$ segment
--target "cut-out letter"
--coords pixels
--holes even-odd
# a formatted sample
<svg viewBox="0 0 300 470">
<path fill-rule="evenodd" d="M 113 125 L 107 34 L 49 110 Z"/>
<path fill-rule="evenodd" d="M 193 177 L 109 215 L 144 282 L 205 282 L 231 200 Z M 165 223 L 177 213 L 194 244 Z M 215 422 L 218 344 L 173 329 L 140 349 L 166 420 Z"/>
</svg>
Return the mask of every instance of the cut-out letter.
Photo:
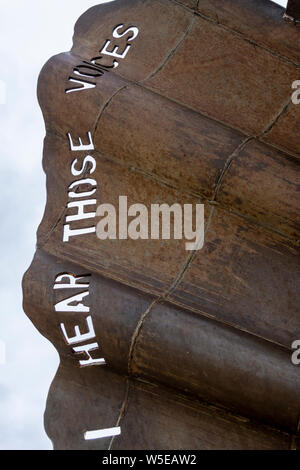
<svg viewBox="0 0 300 470">
<path fill-rule="evenodd" d="M 94 199 L 90 199 L 92 200 L 83 201 L 79 201 L 68 203 L 67 207 L 70 208 L 77 208 L 77 214 L 68 216 L 66 218 L 66 222 L 70 222 L 75 221 L 86 219 L 93 218 L 96 216 L 96 212 L 84 212 L 84 210 L 85 206 L 94 205 L 98 202 Z"/>
<path fill-rule="evenodd" d="M 86 134 L 88 135 L 89 142 L 86 146 L 86 144 L 83 144 L 82 140 L 79 136 L 78 139 L 79 145 L 74 145 L 72 137 L 70 133 L 67 134 L 69 140 L 70 146 L 71 151 L 85 151 L 94 150 L 95 148 L 92 139 L 92 135 L 90 131 Z"/>
<path fill-rule="evenodd" d="M 81 288 L 88 288 L 89 286 L 89 282 L 85 284 L 84 283 L 80 283 L 79 281 L 84 280 L 89 280 L 91 276 L 78 276 L 78 277 L 71 274 L 62 274 L 58 276 L 55 278 L 54 290 L 59 289 Z M 69 282 L 64 284 L 60 283 L 64 280 L 69 280 Z"/>
<path fill-rule="evenodd" d="M 67 334 L 65 326 L 62 322 L 61 327 L 61 329 L 63 333 L 65 339 L 68 345 L 71 345 L 85 341 L 87 341 L 96 337 L 91 316 L 90 316 L 86 318 L 86 320 L 89 330 L 87 333 L 82 334 L 80 331 L 79 326 L 75 326 L 74 331 L 75 329 L 75 336 L 70 338 Z"/>
<path fill-rule="evenodd" d="M 97 365 L 105 365 L 106 363 L 105 359 L 104 358 L 94 359 L 91 357 L 90 352 L 91 351 L 99 349 L 99 347 L 98 343 L 93 343 L 88 345 L 80 346 L 73 348 L 73 351 L 77 354 L 83 354 L 83 353 L 89 358 L 86 360 L 80 360 L 79 362 L 82 367 Z"/>
<path fill-rule="evenodd" d="M 80 79 L 76 79 L 71 77 L 69 77 L 69 81 L 80 84 L 82 86 L 78 87 L 75 87 L 68 89 L 65 90 L 65 93 L 69 93 L 73 92 L 80 91 L 87 89 L 95 88 L 96 86 L 96 84 L 94 83 L 88 82 L 84 80 Z"/>
<path fill-rule="evenodd" d="M 68 298 L 60 302 L 55 305 L 55 311 L 58 312 L 89 312 L 90 308 L 86 306 L 82 303 L 82 301 L 85 297 L 89 295 L 89 290 L 84 292 Z M 76 305 L 70 305 L 74 303 L 76 303 Z"/>
</svg>

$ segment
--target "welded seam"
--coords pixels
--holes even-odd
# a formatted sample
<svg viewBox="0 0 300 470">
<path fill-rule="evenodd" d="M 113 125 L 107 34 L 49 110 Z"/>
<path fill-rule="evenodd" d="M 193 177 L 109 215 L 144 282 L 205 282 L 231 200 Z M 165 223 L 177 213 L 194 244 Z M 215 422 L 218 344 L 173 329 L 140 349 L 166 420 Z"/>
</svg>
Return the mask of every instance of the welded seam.
<svg viewBox="0 0 300 470">
<path fill-rule="evenodd" d="M 298 246 L 300 244 L 300 240 L 299 237 L 294 237 L 277 229 L 254 218 L 241 213 L 235 210 L 230 207 L 223 205 L 218 202 L 214 201 L 209 201 L 208 204 L 213 204 L 221 210 L 245 220 L 251 224 L 261 228 L 266 231 L 273 233 L 275 233 L 279 235 L 287 240 L 291 241 Z"/>
<path fill-rule="evenodd" d="M 282 116 L 287 110 L 291 102 L 290 97 L 275 117 L 270 122 L 266 127 L 264 131 L 258 135 L 248 137 L 233 151 L 226 161 L 224 167 L 216 184 L 212 199 L 208 200 L 202 198 L 200 202 L 205 202 L 211 205 L 219 204 L 221 209 L 228 210 L 216 201 L 216 199 L 223 182 L 224 177 L 226 176 L 234 159 L 236 159 L 242 150 L 253 140 L 260 140 L 270 132 Z M 178 188 L 161 180 L 153 175 L 147 173 L 131 165 L 126 165 L 117 159 L 107 156 L 98 151 L 95 151 L 109 160 L 117 162 L 145 176 L 147 176 L 161 184 L 174 189 L 179 190 L 185 194 L 190 194 L 182 188 Z M 133 84 L 129 83 L 117 90 L 106 102 L 102 108 L 97 118 L 93 134 L 94 136 L 104 111 L 109 105 L 115 96 L 125 88 L 129 87 Z M 41 248 L 45 245 L 60 222 L 66 210 L 65 207 L 59 216 L 56 222 L 45 237 L 46 238 L 36 245 Z M 253 223 L 269 231 L 277 233 L 290 240 L 298 242 L 296 238 L 291 237 L 287 234 L 281 232 L 273 227 L 265 225 L 253 219 Z M 243 214 L 236 212 L 235 215 L 246 218 Z M 55 132 L 54 134 L 61 138 L 63 137 Z M 198 195 L 190 193 L 194 197 L 199 197 Z M 47 133 L 53 133 L 53 130 L 52 130 Z"/>
<path fill-rule="evenodd" d="M 37 244 L 37 248 L 42 249 L 43 247 L 48 241 L 52 234 L 55 230 L 63 218 L 66 212 L 67 208 L 66 206 L 65 206 L 59 215 L 56 221 L 52 227 L 49 231 L 49 232 L 40 242 L 38 239 Z M 43 221 L 42 220 L 40 225 L 42 225 Z"/>
<path fill-rule="evenodd" d="M 150 313 L 155 305 L 164 300 L 167 300 L 170 295 L 180 283 L 189 267 L 198 253 L 194 250 L 188 257 L 181 270 L 173 283 L 163 295 L 155 299 L 141 316 L 139 320 L 132 336 L 128 358 L 128 375 L 133 375 L 132 366 L 134 359 L 135 349 L 143 327 Z M 127 379 L 127 388 L 121 410 L 116 426 L 120 426 L 121 421 L 125 415 L 129 401 L 129 396 L 130 380 L 129 377 Z M 214 319 L 221 324 L 226 324 L 234 329 L 243 331 L 255 337 L 259 337 L 259 336 L 240 328 L 236 325 L 223 322 L 218 319 Z M 210 213 L 205 230 L 205 235 L 206 235 L 210 227 L 215 208 L 211 207 Z M 296 444 L 296 437 L 292 437 L 291 449 L 293 449 Z M 111 450 L 115 437 L 113 437 L 110 443 L 109 450 Z M 273 344 L 277 344 L 266 338 L 262 338 Z M 297 433 L 299 433 L 300 421 L 299 418 Z M 282 347 L 284 346 L 279 344 L 277 345 Z"/>
<path fill-rule="evenodd" d="M 143 326 L 148 315 L 154 306 L 155 305 L 164 298 L 164 294 L 154 300 L 149 306 L 146 311 L 142 314 L 137 324 L 134 332 L 132 336 L 131 341 L 130 348 L 128 356 L 128 374 L 131 375 L 132 373 L 133 355 L 134 357 L 135 348 L 136 344 L 141 332 Z"/>
<path fill-rule="evenodd" d="M 134 332 L 132 336 L 128 358 L 128 375 L 127 379 L 125 396 L 122 405 L 118 419 L 115 427 L 119 427 L 126 413 L 127 408 L 129 403 L 130 379 L 130 375 L 132 375 L 132 368 L 133 358 L 135 346 L 146 318 L 155 304 L 161 300 L 160 296 L 152 302 L 147 309 L 141 316 L 137 324 Z M 111 440 L 109 445 L 108 450 L 112 450 L 112 447 L 115 439 L 115 435 Z"/>
<path fill-rule="evenodd" d="M 171 58 L 178 50 L 183 43 L 190 31 L 195 21 L 195 18 L 193 17 L 190 24 L 189 25 L 176 45 L 170 52 L 167 56 L 157 68 L 156 70 L 152 72 L 145 78 L 139 82 L 141 84 L 154 77 L 167 63 Z"/>
<path fill-rule="evenodd" d="M 126 388 L 125 395 L 120 412 L 117 422 L 115 427 L 120 427 L 122 421 L 126 413 L 129 401 L 130 383 L 130 381 L 128 377 L 126 380 Z M 116 436 L 113 436 L 111 440 L 109 445 L 108 450 L 112 450 L 112 449 Z"/>
<path fill-rule="evenodd" d="M 173 283 L 163 295 L 153 301 L 142 315 L 137 325 L 132 337 L 128 359 L 128 374 L 132 374 L 132 365 L 134 358 L 135 348 L 142 329 L 145 322 L 153 307 L 159 302 L 168 298 L 173 291 L 175 290 L 182 280 L 187 270 L 198 253 L 194 250 L 188 257 L 178 275 Z M 265 135 L 271 130 L 281 116 L 286 110 L 291 99 L 284 105 L 280 111 L 272 121 L 268 124 L 263 132 L 258 136 L 252 136 L 245 139 L 231 154 L 226 161 L 223 169 L 215 188 L 213 197 L 211 203 L 216 202 L 216 198 L 222 184 L 223 180 L 231 165 L 232 161 L 236 158 L 249 142 Z M 212 205 L 205 231 L 205 235 L 206 235 L 210 227 L 215 208 Z M 234 328 L 238 328 L 233 325 Z"/>
<path fill-rule="evenodd" d="M 256 339 L 260 339 L 272 345 L 280 348 L 286 352 L 292 353 L 292 348 L 284 344 L 274 340 L 266 337 L 257 333 L 255 333 L 232 322 L 226 321 L 204 311 L 198 309 L 172 298 L 173 299 L 165 299 L 174 306 L 187 311 L 197 314 L 198 316 L 212 320 L 219 325 L 228 327 L 236 332 L 242 332 Z"/>
<path fill-rule="evenodd" d="M 271 121 L 263 132 L 258 137 L 259 140 L 261 138 L 268 134 L 277 123 L 280 118 L 287 110 L 291 102 L 291 98 L 289 96 L 289 98 L 285 104 L 283 106 L 281 110 L 273 120 L 271 120 Z"/>
<path fill-rule="evenodd" d="M 212 201 L 216 201 L 217 196 L 221 186 L 224 178 L 230 167 L 232 162 L 240 153 L 248 143 L 254 139 L 256 138 L 254 137 L 248 137 L 230 154 L 226 161 L 219 178 L 216 185 L 213 195 Z"/>
<path fill-rule="evenodd" d="M 213 196 L 212 201 L 216 201 L 217 196 L 221 187 L 223 180 L 229 169 L 234 159 L 238 157 L 240 153 L 251 141 L 255 140 L 259 140 L 268 134 L 276 124 L 288 108 L 291 101 L 290 96 L 288 101 L 283 105 L 281 109 L 277 114 L 270 122 L 266 127 L 263 132 L 258 135 L 251 136 L 245 139 L 232 153 L 228 158 L 225 163 L 225 165 L 221 173 L 216 185 Z"/>
<path fill-rule="evenodd" d="M 131 341 L 130 349 L 128 357 L 128 374 L 132 376 L 132 365 L 134 361 L 135 348 L 141 332 L 145 322 L 148 316 L 155 305 L 160 302 L 167 299 L 180 282 L 188 268 L 193 261 L 198 251 L 193 251 L 187 258 L 182 267 L 171 286 L 159 297 L 154 300 L 149 306 L 146 311 L 142 314 L 140 318 L 133 334 Z M 215 208 L 211 207 L 210 214 L 206 225 L 205 232 L 205 236 L 209 229 Z"/>
<path fill-rule="evenodd" d="M 164 296 L 165 299 L 167 299 L 173 291 L 174 291 L 181 281 L 190 265 L 192 263 L 198 252 L 195 250 L 191 252 L 191 253 L 188 257 L 177 277 Z M 209 230 L 214 213 L 215 209 L 215 207 L 210 207 L 210 212 L 204 233 L 204 239 L 207 234 Z"/>
<path fill-rule="evenodd" d="M 290 64 L 298 68 L 300 67 L 300 63 L 296 62 L 288 57 L 284 56 L 277 52 L 250 38 L 249 38 L 242 33 L 236 30 L 230 28 L 217 20 L 207 17 L 199 12 L 195 12 L 196 15 L 207 21 L 209 21 L 217 25 L 221 28 L 231 33 L 232 35 L 236 36 L 252 45 L 261 49 L 280 60 L 283 62 Z"/>
<path fill-rule="evenodd" d="M 105 154 L 98 150 L 94 150 L 93 152 L 110 162 L 117 164 L 133 172 L 141 175 L 148 179 L 157 183 L 166 188 L 174 190 L 186 196 L 196 198 L 202 203 L 213 206 L 230 213 L 249 222 L 270 232 L 276 233 L 283 237 L 296 243 L 300 243 L 298 239 L 283 232 L 254 218 L 248 216 L 224 205 L 212 198 L 205 197 L 198 193 L 191 191 L 189 191 L 185 188 L 177 185 L 165 179 L 158 177 L 152 173 L 146 171 L 131 164 L 125 162 L 119 159 L 114 156 Z M 274 148 L 285 153 L 293 158 L 297 158 L 297 156 L 289 154 L 267 142 L 262 141 L 264 145 Z M 63 137 L 57 133 L 57 137 L 63 140 Z M 254 140 L 259 139 L 259 137 L 254 137 Z M 58 221 L 54 228 L 57 226 Z"/>
</svg>

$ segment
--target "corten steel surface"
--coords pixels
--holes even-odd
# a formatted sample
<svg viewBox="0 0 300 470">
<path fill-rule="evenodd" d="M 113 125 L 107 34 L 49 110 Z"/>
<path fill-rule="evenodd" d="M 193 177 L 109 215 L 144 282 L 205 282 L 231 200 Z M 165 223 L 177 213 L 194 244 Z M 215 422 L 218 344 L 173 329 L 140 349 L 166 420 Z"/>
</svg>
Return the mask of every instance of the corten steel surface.
<svg viewBox="0 0 300 470">
<path fill-rule="evenodd" d="M 292 83 L 299 78 L 300 54 L 299 27 L 283 22 L 283 9 L 266 0 L 224 1 L 119 0 L 90 8 L 76 23 L 73 50 L 54 57 L 44 66 L 39 79 L 38 94 L 46 125 L 43 166 L 47 175 L 47 206 L 38 233 L 37 252 L 23 282 L 25 311 L 39 331 L 55 345 L 62 361 L 49 393 L 45 418 L 46 431 L 57 449 L 291 449 L 299 445 L 300 369 L 291 363 L 291 343 L 300 337 L 300 322 L 297 298 L 299 229 L 297 180 L 300 146 L 300 107 L 291 103 Z M 183 240 L 99 240 L 95 233 L 71 237 L 68 242 L 62 242 L 66 217 L 75 213 L 67 207 L 69 186 L 77 179 L 69 170 L 76 157 L 78 171 L 86 154 L 95 157 L 97 168 L 85 167 L 84 175 L 98 182 L 92 199 L 117 205 L 119 195 L 128 195 L 128 203 L 205 203 L 206 236 L 203 250 L 187 253 Z M 77 361 L 89 358 L 85 354 L 74 354 L 62 335 L 61 324 L 65 324 L 69 337 L 74 335 L 74 326 L 79 325 L 82 333 L 87 331 L 86 314 L 92 317 L 98 349 L 91 356 L 105 359 L 107 364 L 80 368 Z M 58 302 L 89 290 L 83 301 L 90 313 L 55 311 Z M 107 39 L 122 52 L 130 44 L 129 53 L 112 70 L 113 58 L 99 54 Z M 84 432 L 121 426 L 121 435 L 86 442 Z M 78 281 L 86 287 L 53 288 L 58 275 L 89 276 Z M 87 132 L 91 132 L 95 150 L 72 152 L 67 134 L 88 143 Z M 133 32 L 113 40 L 112 33 L 118 25 L 138 28 L 139 34 L 133 39 Z M 64 92 L 81 84 L 68 79 L 85 79 L 92 88 Z M 98 218 L 71 223 L 73 229 L 92 226 Z M 90 67 L 95 57 L 104 69 L 104 74 Z"/>
</svg>

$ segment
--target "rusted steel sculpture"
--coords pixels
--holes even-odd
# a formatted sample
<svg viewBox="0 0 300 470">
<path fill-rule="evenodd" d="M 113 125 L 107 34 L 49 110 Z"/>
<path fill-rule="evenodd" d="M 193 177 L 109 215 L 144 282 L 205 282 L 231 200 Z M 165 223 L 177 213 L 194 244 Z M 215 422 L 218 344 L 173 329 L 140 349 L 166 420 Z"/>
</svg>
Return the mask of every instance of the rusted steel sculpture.
<svg viewBox="0 0 300 470">
<path fill-rule="evenodd" d="M 300 107 L 291 102 L 292 83 L 299 78 L 300 54 L 299 28 L 282 20 L 282 9 L 268 1 L 120 0 L 90 8 L 76 23 L 73 50 L 54 57 L 44 66 L 39 79 L 38 94 L 46 125 L 43 166 L 47 175 L 47 206 L 38 233 L 37 250 L 32 264 L 24 279 L 24 309 L 38 330 L 55 345 L 62 361 L 49 393 L 45 418 L 46 430 L 56 449 L 291 449 L 299 447 L 300 369 L 291 363 L 291 343 L 300 337 L 300 321 L 297 309 L 298 249 L 298 206 L 296 178 L 300 146 Z M 120 194 L 128 196 L 128 203 L 205 203 L 206 235 L 203 250 L 186 252 L 183 240 L 99 240 L 96 235 L 96 206 L 102 202 L 117 205 Z"/>
</svg>

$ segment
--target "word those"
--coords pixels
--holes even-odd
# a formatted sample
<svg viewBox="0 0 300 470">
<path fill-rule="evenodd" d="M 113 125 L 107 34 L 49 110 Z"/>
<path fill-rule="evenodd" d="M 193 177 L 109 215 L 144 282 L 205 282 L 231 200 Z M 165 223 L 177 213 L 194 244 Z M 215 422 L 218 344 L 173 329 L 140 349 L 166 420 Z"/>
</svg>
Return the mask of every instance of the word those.
<svg viewBox="0 0 300 470">
<path fill-rule="evenodd" d="M 90 233 L 95 233 L 95 224 L 89 227 L 76 229 L 71 227 L 70 223 L 95 218 L 96 212 L 91 211 L 91 206 L 95 206 L 97 204 L 97 200 L 91 197 L 96 193 L 97 187 L 97 183 L 95 179 L 86 177 L 88 175 L 92 175 L 96 168 L 96 159 L 90 155 L 86 155 L 85 157 L 74 159 L 71 165 L 71 175 L 79 178 L 71 184 L 68 189 L 68 193 L 69 201 L 67 205 L 67 209 L 72 209 L 74 213 L 71 215 L 66 216 L 63 234 L 63 242 L 69 242 L 70 238 Z M 78 138 L 79 143 L 75 145 L 72 137 L 69 132 L 67 135 L 70 143 L 70 148 L 72 152 L 94 150 L 94 146 L 90 132 L 87 133 L 89 141 L 87 145 L 83 144 L 82 139 Z"/>
</svg>

